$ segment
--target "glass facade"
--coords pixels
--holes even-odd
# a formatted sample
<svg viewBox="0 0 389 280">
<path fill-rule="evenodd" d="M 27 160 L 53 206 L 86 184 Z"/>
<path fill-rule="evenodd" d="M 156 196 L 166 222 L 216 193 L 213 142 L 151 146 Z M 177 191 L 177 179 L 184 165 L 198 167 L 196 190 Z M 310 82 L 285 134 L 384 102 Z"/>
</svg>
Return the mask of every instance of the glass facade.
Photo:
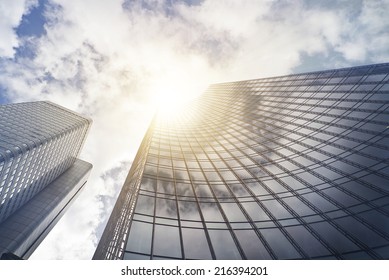
<svg viewBox="0 0 389 280">
<path fill-rule="evenodd" d="M 176 119 L 156 116 L 142 143 L 96 251 L 93 259 L 389 259 L 389 63 L 211 85 L 205 94 L 187 106 Z"/>
<path fill-rule="evenodd" d="M 62 107 L 50 102 L 30 102 L 26 103 L 0 105 L 0 254 L 10 252 L 25 257 L 29 256 L 59 218 L 85 183 L 92 166 L 90 164 L 77 159 L 91 124 L 90 120 Z"/>
</svg>

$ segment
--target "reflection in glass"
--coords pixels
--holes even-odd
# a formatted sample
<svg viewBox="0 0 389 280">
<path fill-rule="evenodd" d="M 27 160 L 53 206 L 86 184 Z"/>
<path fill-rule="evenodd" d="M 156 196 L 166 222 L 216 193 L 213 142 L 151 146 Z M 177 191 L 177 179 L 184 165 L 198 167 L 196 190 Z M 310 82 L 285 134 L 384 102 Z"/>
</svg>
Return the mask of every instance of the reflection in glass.
<svg viewBox="0 0 389 280">
<path fill-rule="evenodd" d="M 174 257 L 181 258 L 181 247 L 180 243 L 179 228 L 171 226 L 155 225 L 153 252 L 154 255 Z"/>
<path fill-rule="evenodd" d="M 184 247 L 185 255 L 186 259 L 212 259 L 209 247 L 205 235 L 204 230 L 202 229 L 183 228 L 182 231 Z"/>
<path fill-rule="evenodd" d="M 138 195 L 137 206 L 136 204 L 135 212 L 140 214 L 153 215 L 154 213 L 154 202 L 155 198 L 151 196 L 142 195 Z"/>
<path fill-rule="evenodd" d="M 330 253 L 308 230 L 303 226 L 292 226 L 290 227 L 286 227 L 287 231 L 303 250 L 303 251 L 307 253 L 309 257 L 316 257 L 325 255 L 329 255 Z"/>
<path fill-rule="evenodd" d="M 172 199 L 168 199 L 156 198 L 156 216 L 161 217 L 163 217 L 177 219 L 177 214 L 176 201 Z"/>
<path fill-rule="evenodd" d="M 126 250 L 142 253 L 148 254 L 150 253 L 151 245 L 152 228 L 152 224 L 142 222 L 134 221 L 133 221 L 131 225 L 131 227 L 129 237 L 127 243 Z"/>
<path fill-rule="evenodd" d="M 222 222 L 224 221 L 222 216 L 220 212 L 216 203 L 199 203 L 200 207 L 205 220 L 206 221 L 211 221 Z"/>
<path fill-rule="evenodd" d="M 179 199 L 178 204 L 179 208 L 180 216 L 181 219 L 190 220 L 194 220 L 199 221 L 200 219 L 197 203 L 196 202 L 188 201 L 180 201 Z"/>
<path fill-rule="evenodd" d="M 148 221 L 155 224 L 153 258 L 226 259 L 290 259 L 321 258 L 326 259 L 359 258 L 374 259 L 387 258 L 389 249 L 389 168 L 387 163 L 389 155 L 388 102 L 389 64 L 344 69 L 211 85 L 205 94 L 186 106 L 179 118 L 164 119 L 160 114 L 155 117 L 140 150 L 129 180 L 132 193 L 136 193 L 141 180 L 136 209 L 132 210 L 133 205 L 124 191 L 119 200 L 110 228 L 120 228 L 121 232 L 111 238 L 119 245 L 129 221 Z M 105 238 L 106 248 L 111 248 L 112 240 Z"/>
<path fill-rule="evenodd" d="M 293 246 L 279 229 L 275 228 L 271 228 L 273 229 L 260 229 L 260 233 L 264 236 L 265 240 L 267 241 L 274 252 L 279 259 L 292 259 L 301 258 L 300 254 L 299 254 Z"/>
<path fill-rule="evenodd" d="M 241 259 L 241 257 L 237 248 L 233 240 L 229 231 L 227 230 L 209 230 L 209 234 L 211 239 L 212 245 L 215 251 L 216 257 L 218 259 L 225 259 L 223 260 L 232 259 Z"/>
<path fill-rule="evenodd" d="M 271 259 L 271 257 L 256 234 L 256 233 L 250 230 L 235 230 L 234 233 L 235 233 L 240 244 L 245 254 L 248 259 Z"/>
</svg>

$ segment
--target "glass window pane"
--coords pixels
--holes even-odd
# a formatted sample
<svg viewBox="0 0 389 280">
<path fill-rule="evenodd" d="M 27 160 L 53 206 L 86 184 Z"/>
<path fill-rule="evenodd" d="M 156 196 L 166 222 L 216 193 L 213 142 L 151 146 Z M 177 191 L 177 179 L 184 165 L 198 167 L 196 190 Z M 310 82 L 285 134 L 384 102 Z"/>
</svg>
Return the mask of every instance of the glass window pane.
<svg viewBox="0 0 389 280">
<path fill-rule="evenodd" d="M 258 237 L 253 231 L 249 230 L 236 230 L 234 231 L 243 250 L 248 260 L 249 259 L 271 259 L 271 257 L 262 243 Z"/>
<path fill-rule="evenodd" d="M 302 226 L 292 226 L 290 227 L 286 227 L 286 229 L 292 237 L 299 245 L 308 255 L 310 257 L 316 257 L 324 255 L 328 255 L 331 253 L 310 233 L 309 233 L 307 229 Z"/>
<path fill-rule="evenodd" d="M 150 256 L 148 255 L 144 255 L 132 253 L 125 252 L 123 258 L 123 260 L 149 260 L 150 258 Z"/>
<path fill-rule="evenodd" d="M 180 219 L 189 220 L 195 220 L 199 221 L 200 219 L 200 217 L 198 209 L 197 202 L 187 201 L 180 201 L 179 199 L 178 203 L 179 207 Z"/>
<path fill-rule="evenodd" d="M 327 212 L 325 211 L 337 210 L 337 207 L 333 204 L 318 194 L 316 193 L 310 193 L 302 195 L 305 198 L 311 203 L 322 211 Z"/>
<path fill-rule="evenodd" d="M 156 186 L 157 184 L 155 179 L 152 179 L 144 177 L 142 179 L 141 186 L 141 190 L 145 190 L 155 192 L 156 190 Z"/>
<path fill-rule="evenodd" d="M 269 218 L 268 216 L 262 209 L 258 204 L 257 202 L 244 202 L 246 203 L 242 203 L 242 205 L 253 221 L 260 221 L 269 220 Z"/>
<path fill-rule="evenodd" d="M 142 253 L 150 254 L 151 244 L 152 228 L 152 224 L 135 221 L 133 221 L 131 225 L 131 227 L 127 245 L 126 246 L 126 250 Z"/>
<path fill-rule="evenodd" d="M 181 248 L 180 243 L 179 228 L 177 227 L 159 225 L 155 225 L 154 239 L 154 243 L 153 254 L 155 255 L 168 256 L 180 258 L 181 256 Z"/>
<path fill-rule="evenodd" d="M 185 258 L 190 259 L 212 259 L 212 258 L 205 234 L 203 229 L 199 229 L 183 228 L 182 231 L 184 248 L 185 250 Z"/>
<path fill-rule="evenodd" d="M 318 223 L 314 223 L 310 225 L 310 226 L 320 234 L 321 238 L 328 242 L 332 248 L 333 247 L 336 250 L 341 253 L 351 251 L 357 250 L 358 248 L 354 243 L 340 232 L 327 222 L 320 222 Z"/>
<path fill-rule="evenodd" d="M 228 220 L 231 222 L 247 222 L 247 220 L 238 206 L 234 203 L 221 203 L 221 206 L 223 210 L 226 215 Z"/>
<path fill-rule="evenodd" d="M 156 198 L 156 216 L 177 219 L 177 212 L 176 205 L 176 201 L 172 199 L 168 199 Z"/>
<path fill-rule="evenodd" d="M 200 207 L 205 220 L 206 221 L 224 221 L 223 219 L 216 203 L 200 203 Z"/>
<path fill-rule="evenodd" d="M 283 201 L 287 203 L 297 214 L 303 216 L 308 215 L 312 215 L 316 213 L 311 209 L 309 207 L 296 197 L 286 197 L 288 198 L 283 198 Z"/>
<path fill-rule="evenodd" d="M 177 195 L 182 196 L 187 196 L 192 197 L 194 196 L 191 184 L 180 183 L 176 183 L 176 187 Z"/>
<path fill-rule="evenodd" d="M 277 219 L 291 218 L 292 216 L 278 201 L 274 200 L 266 200 L 268 201 L 263 201 L 263 203 L 265 206 L 275 217 Z"/>
<path fill-rule="evenodd" d="M 344 229 L 369 246 L 369 247 L 387 245 L 387 241 L 352 217 L 346 217 L 338 219 L 337 218 L 336 222 L 341 225 Z"/>
<path fill-rule="evenodd" d="M 283 234 L 279 229 L 275 228 L 271 229 L 261 229 L 260 231 L 263 236 L 268 243 L 279 259 L 290 259 L 301 258 L 300 254 L 299 254 L 293 246 Z"/>
<path fill-rule="evenodd" d="M 251 195 L 246 191 L 246 189 L 240 184 L 230 184 L 229 186 L 231 190 L 234 194 L 236 197 L 249 196 Z"/>
<path fill-rule="evenodd" d="M 174 194 L 175 192 L 174 183 L 172 181 L 158 180 L 157 185 L 157 192 L 167 194 Z"/>
<path fill-rule="evenodd" d="M 195 185 L 195 190 L 197 197 L 213 197 L 213 195 L 208 185 Z"/>
<path fill-rule="evenodd" d="M 154 213 L 154 197 L 142 195 L 138 195 L 135 211 L 137 213 L 149 215 L 153 215 Z"/>
<path fill-rule="evenodd" d="M 237 248 L 233 240 L 229 231 L 227 230 L 209 230 L 209 232 L 211 240 L 216 256 L 217 259 L 241 259 L 241 257 Z"/>
<path fill-rule="evenodd" d="M 213 185 L 212 188 L 214 192 L 216 197 L 218 198 L 222 198 L 229 197 L 231 196 L 228 190 L 225 185 Z"/>
</svg>

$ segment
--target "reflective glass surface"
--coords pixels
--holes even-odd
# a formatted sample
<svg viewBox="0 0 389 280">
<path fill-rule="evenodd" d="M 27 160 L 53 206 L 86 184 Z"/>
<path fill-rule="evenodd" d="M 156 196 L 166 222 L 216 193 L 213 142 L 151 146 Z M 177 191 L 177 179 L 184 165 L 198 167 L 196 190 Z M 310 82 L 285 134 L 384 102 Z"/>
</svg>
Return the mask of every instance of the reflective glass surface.
<svg viewBox="0 0 389 280">
<path fill-rule="evenodd" d="M 118 224 L 119 213 L 130 220 L 121 231 L 130 230 L 129 239 L 122 233 L 123 242 L 131 244 L 132 218 L 139 214 L 149 215 L 152 220 L 154 249 L 148 254 L 149 258 L 226 259 L 388 259 L 389 241 L 389 138 L 389 64 L 381 64 L 319 72 L 211 85 L 202 96 L 186 106 L 178 118 L 165 118 L 161 115 L 156 116 L 143 142 L 118 202 L 112 222 Z M 103 244 L 110 241 L 113 234 L 106 230 L 95 256 L 121 259 L 123 250 L 114 255 L 106 254 Z M 128 254 L 136 252 L 128 247 L 124 251 Z"/>
</svg>

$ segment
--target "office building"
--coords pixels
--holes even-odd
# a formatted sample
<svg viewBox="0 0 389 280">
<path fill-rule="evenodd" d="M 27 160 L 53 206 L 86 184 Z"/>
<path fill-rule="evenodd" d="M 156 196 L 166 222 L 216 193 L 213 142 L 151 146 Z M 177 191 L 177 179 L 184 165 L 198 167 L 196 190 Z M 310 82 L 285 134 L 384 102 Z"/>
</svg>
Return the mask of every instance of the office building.
<svg viewBox="0 0 389 280">
<path fill-rule="evenodd" d="M 93 259 L 389 259 L 389 64 L 372 65 L 211 85 L 203 95 L 183 109 L 179 117 L 173 118 L 155 117 L 141 145 L 95 253 Z"/>
<path fill-rule="evenodd" d="M 10 253 L 23 258 L 28 258 L 64 213 L 85 184 L 91 169 L 92 165 L 77 158 L 79 155 L 92 120 L 90 120 L 62 107 L 50 102 L 27 102 L 27 103 L 0 105 L 0 255 Z"/>
</svg>

